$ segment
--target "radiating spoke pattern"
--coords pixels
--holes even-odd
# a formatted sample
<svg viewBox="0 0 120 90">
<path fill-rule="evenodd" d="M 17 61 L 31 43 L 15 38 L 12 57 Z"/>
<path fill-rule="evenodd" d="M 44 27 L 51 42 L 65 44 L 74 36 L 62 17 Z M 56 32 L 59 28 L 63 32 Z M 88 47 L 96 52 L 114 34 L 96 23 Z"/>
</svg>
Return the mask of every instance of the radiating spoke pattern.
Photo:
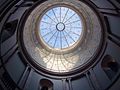
<svg viewBox="0 0 120 90">
<path fill-rule="evenodd" d="M 46 12 L 41 19 L 39 27 L 40 27 L 39 30 L 39 34 L 40 36 L 46 44 L 47 45 L 50 47 L 54 48 L 61 49 L 67 48 L 73 45 L 80 40 L 82 33 L 82 24 L 81 17 L 73 10 L 67 7 L 55 7 L 51 9 Z"/>
<path fill-rule="evenodd" d="M 36 67 L 36 63 L 41 68 L 48 70 L 48 71 L 61 73 L 75 71 L 73 70 L 77 70 L 80 68 L 86 68 L 86 65 L 90 64 L 91 61 L 97 53 L 95 52 L 98 52 L 100 47 L 99 48 L 102 38 L 102 30 L 99 19 L 94 11 L 88 6 L 81 2 L 75 1 L 77 0 L 72 0 L 73 3 L 71 5 L 71 0 L 62 0 L 62 2 L 59 2 L 59 0 L 48 0 L 48 4 L 47 2 L 41 5 L 41 4 L 31 12 L 25 23 L 23 35 L 24 35 L 24 44 L 26 49 L 28 53 L 33 59 L 32 59 Z M 61 4 L 64 3 L 66 4 Z"/>
</svg>

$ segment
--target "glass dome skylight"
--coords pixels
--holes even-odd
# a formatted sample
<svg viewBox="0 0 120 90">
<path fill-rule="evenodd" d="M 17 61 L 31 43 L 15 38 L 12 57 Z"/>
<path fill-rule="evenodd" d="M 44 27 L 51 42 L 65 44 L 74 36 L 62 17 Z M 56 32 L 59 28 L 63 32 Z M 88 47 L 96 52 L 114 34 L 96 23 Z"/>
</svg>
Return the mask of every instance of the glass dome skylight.
<svg viewBox="0 0 120 90">
<path fill-rule="evenodd" d="M 67 48 L 72 46 L 81 39 L 82 31 L 82 22 L 80 16 L 73 10 L 67 7 L 62 7 L 58 6 L 60 7 L 55 7 L 47 11 L 43 16 L 40 21 L 39 30 L 39 34 L 43 41 L 46 45 L 52 48 L 61 49 Z"/>
<path fill-rule="evenodd" d="M 70 73 L 76 72 L 78 70 L 80 71 L 87 68 L 91 64 L 90 61 L 95 60 L 94 58 L 99 50 L 101 44 L 102 36 L 102 27 L 101 27 L 99 19 L 96 13 L 88 6 L 84 3 L 78 0 L 47 0 L 47 1 L 39 5 L 34 8 L 26 19 L 23 31 L 23 43 L 25 47 L 25 55 L 28 54 L 27 57 L 30 56 L 30 62 L 36 69 L 40 70 L 44 70 L 52 74 L 56 74 L 61 73 L 61 74 Z"/>
</svg>

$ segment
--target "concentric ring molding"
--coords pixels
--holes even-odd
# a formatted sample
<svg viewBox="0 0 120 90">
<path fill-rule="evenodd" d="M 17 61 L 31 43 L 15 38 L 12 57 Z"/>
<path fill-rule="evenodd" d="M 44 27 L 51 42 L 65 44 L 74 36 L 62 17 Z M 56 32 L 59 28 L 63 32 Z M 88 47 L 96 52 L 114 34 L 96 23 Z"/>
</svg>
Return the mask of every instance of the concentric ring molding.
<svg viewBox="0 0 120 90">
<path fill-rule="evenodd" d="M 99 48 L 102 36 L 102 30 L 99 19 L 98 18 L 94 11 L 88 6 L 82 2 L 75 0 L 77 1 L 71 0 L 63 0 L 65 1 L 57 0 L 49 0 L 39 5 L 31 12 L 26 21 L 24 26 L 23 35 L 23 39 L 24 45 L 27 51 L 27 52 L 32 59 L 33 63 L 35 63 L 41 68 L 50 71 L 52 74 L 52 72 L 57 73 L 63 73 L 71 72 L 78 69 L 83 67 L 92 60 L 98 49 Z M 79 15 L 82 15 L 84 31 L 85 31 L 83 35 L 82 41 L 76 45 L 76 47 L 68 51 L 62 53 L 58 53 L 51 51 L 40 42 L 37 35 L 38 27 L 39 17 L 43 15 L 41 14 L 44 14 L 45 10 L 56 6 L 56 5 L 58 6 L 61 5 L 72 8 L 78 11 L 75 11 L 81 14 Z"/>
</svg>

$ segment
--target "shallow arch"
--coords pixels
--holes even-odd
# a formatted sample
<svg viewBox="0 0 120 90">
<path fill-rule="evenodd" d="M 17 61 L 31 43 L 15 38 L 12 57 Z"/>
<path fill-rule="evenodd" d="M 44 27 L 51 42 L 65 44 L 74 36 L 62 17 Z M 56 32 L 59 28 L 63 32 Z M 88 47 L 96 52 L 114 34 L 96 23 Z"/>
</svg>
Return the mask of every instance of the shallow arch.
<svg viewBox="0 0 120 90">
<path fill-rule="evenodd" d="M 38 90 L 53 90 L 53 84 L 50 80 L 46 79 L 41 79 L 39 83 L 40 85 L 40 89 Z"/>
<path fill-rule="evenodd" d="M 104 56 L 104 57 L 101 64 L 102 68 L 108 77 L 111 79 L 116 75 L 119 69 L 119 65 L 117 61 L 116 63 L 116 61 L 112 56 L 108 55 Z"/>
</svg>

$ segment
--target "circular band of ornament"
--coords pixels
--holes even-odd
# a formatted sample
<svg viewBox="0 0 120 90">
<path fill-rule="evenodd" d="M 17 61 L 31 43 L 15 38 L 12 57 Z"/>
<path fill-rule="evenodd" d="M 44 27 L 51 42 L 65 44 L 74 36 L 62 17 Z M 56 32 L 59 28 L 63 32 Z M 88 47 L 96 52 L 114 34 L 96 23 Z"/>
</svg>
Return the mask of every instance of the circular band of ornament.
<svg viewBox="0 0 120 90">
<path fill-rule="evenodd" d="M 88 6 L 84 3 L 80 1 L 76 0 L 49 0 L 37 6 L 29 15 L 25 23 L 23 33 L 23 39 L 24 45 L 28 54 L 32 59 L 33 63 L 37 64 L 39 67 L 50 72 L 59 73 L 64 73 L 71 72 L 84 66 L 91 61 L 94 56 L 96 53 L 100 45 L 102 36 L 102 30 L 99 19 L 98 18 L 95 12 Z"/>
</svg>

